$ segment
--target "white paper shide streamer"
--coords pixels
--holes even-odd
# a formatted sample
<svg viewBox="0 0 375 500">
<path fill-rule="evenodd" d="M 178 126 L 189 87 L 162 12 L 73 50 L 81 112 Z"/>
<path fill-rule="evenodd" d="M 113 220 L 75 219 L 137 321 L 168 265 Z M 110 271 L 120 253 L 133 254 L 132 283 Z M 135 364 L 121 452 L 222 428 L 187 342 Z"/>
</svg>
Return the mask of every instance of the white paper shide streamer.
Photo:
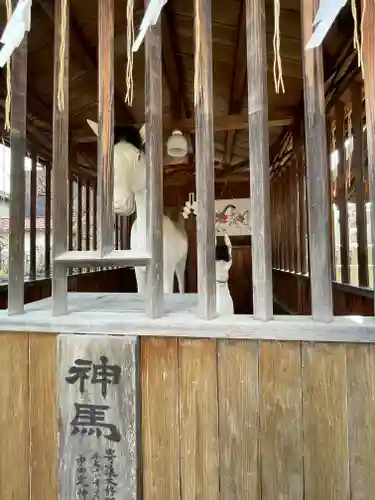
<svg viewBox="0 0 375 500">
<path fill-rule="evenodd" d="M 5 65 L 10 59 L 14 51 L 21 43 L 25 35 L 26 31 L 30 31 L 32 0 L 19 0 L 11 18 L 6 27 L 0 40 L 3 45 L 0 51 L 0 67 L 4 67 Z"/>
</svg>

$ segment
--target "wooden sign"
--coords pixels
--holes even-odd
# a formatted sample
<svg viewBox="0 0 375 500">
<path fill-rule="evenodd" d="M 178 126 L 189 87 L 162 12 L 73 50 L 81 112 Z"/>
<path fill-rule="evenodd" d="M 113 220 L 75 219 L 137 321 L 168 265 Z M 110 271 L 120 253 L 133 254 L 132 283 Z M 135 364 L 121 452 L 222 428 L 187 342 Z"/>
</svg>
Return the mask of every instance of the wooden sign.
<svg viewBox="0 0 375 500">
<path fill-rule="evenodd" d="M 59 425 L 60 453 L 59 466 L 60 500 L 135 500 L 137 479 L 136 474 L 137 464 L 136 441 L 136 367 L 135 357 L 136 341 L 125 337 L 78 335 L 61 335 L 59 347 Z"/>
</svg>

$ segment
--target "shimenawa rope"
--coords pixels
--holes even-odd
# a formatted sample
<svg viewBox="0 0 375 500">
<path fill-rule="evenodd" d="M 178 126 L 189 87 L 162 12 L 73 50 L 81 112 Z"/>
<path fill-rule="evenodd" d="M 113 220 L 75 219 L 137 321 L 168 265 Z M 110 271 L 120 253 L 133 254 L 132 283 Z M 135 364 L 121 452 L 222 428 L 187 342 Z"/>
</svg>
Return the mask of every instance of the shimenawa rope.
<svg viewBox="0 0 375 500">
<path fill-rule="evenodd" d="M 10 120 L 11 102 L 12 98 L 11 79 L 11 59 L 8 60 L 6 67 L 6 84 L 7 92 L 5 104 L 5 126 L 4 124 L 5 131 L 10 131 Z M 12 16 L 12 5 L 11 0 L 6 0 L 7 22 L 9 22 Z"/>
<path fill-rule="evenodd" d="M 134 0 L 127 0 L 127 9 L 126 13 L 127 23 L 127 54 L 126 77 L 126 91 L 125 102 L 131 106 L 133 102 L 134 89 L 133 80 L 133 53 L 132 48 L 134 41 Z"/>
<path fill-rule="evenodd" d="M 60 37 L 59 60 L 58 88 L 57 97 L 57 102 L 59 111 L 62 112 L 65 106 L 64 97 L 64 89 L 65 63 L 66 39 L 67 12 L 67 0 L 61 0 L 61 16 Z"/>
<path fill-rule="evenodd" d="M 274 0 L 274 35 L 273 39 L 274 59 L 273 69 L 274 83 L 276 93 L 279 94 L 281 89 L 282 93 L 285 93 L 285 88 L 283 78 L 282 69 L 282 65 L 280 51 L 280 0 Z"/>
</svg>

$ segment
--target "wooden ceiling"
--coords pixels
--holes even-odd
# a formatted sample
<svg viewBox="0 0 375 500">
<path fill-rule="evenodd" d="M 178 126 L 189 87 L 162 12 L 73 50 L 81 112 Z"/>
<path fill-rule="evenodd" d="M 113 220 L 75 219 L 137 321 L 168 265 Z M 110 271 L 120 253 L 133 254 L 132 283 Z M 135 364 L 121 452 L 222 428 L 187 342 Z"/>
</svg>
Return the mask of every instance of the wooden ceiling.
<svg viewBox="0 0 375 500">
<path fill-rule="evenodd" d="M 245 0 L 212 0 L 213 78 L 215 118 L 215 157 L 218 177 L 239 175 L 248 169 L 247 92 L 245 18 Z M 175 124 L 189 136 L 191 149 L 184 165 L 173 166 L 166 156 L 166 182 L 188 182 L 193 177 L 194 145 L 193 101 L 194 57 L 193 0 L 169 0 L 163 10 L 162 19 L 163 54 L 163 74 L 164 141 Z M 96 143 L 86 122 L 86 118 L 97 119 L 97 1 L 70 0 L 71 9 L 70 90 L 70 119 L 71 165 L 77 172 L 95 175 L 96 161 Z M 28 42 L 29 49 L 28 72 L 28 148 L 38 152 L 46 162 L 51 161 L 52 134 L 53 72 L 53 47 L 54 31 L 53 0 L 34 0 L 32 10 L 32 24 Z M 267 10 L 266 16 L 267 34 L 269 117 L 270 147 L 274 146 L 292 121 L 302 97 L 301 36 L 299 0 L 281 0 L 281 15 L 280 24 L 282 65 L 286 94 L 275 93 L 273 78 L 273 37 L 274 23 L 273 0 L 266 0 Z M 125 106 L 126 26 L 126 0 L 115 0 L 115 111 L 117 123 L 144 123 L 144 46 L 134 57 L 134 102 L 132 107 Z M 330 49 L 325 48 L 325 62 L 329 67 L 344 38 L 343 30 L 334 27 Z M 137 29 L 144 11 L 141 1 L 135 0 L 135 24 Z M 0 110 L 4 109 L 5 95 L 5 71 L 2 71 L 1 87 Z M 0 23 L 4 28 L 6 11 L 3 0 L 0 4 Z"/>
</svg>

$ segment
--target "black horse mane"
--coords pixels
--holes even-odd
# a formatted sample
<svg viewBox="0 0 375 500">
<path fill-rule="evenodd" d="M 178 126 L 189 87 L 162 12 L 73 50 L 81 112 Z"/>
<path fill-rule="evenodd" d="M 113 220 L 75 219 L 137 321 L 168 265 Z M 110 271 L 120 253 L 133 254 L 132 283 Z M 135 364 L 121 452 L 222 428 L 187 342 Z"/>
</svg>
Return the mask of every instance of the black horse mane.
<svg viewBox="0 0 375 500">
<path fill-rule="evenodd" d="M 118 125 L 114 127 L 114 145 L 118 144 L 119 142 L 123 141 L 127 142 L 131 144 L 139 151 L 144 152 L 144 144 L 143 144 L 139 129 L 133 125 Z"/>
<path fill-rule="evenodd" d="M 225 242 L 224 237 L 218 237 L 217 239 L 215 251 L 215 261 L 220 261 L 229 262 L 230 260 L 230 256 L 229 249 Z"/>
</svg>

